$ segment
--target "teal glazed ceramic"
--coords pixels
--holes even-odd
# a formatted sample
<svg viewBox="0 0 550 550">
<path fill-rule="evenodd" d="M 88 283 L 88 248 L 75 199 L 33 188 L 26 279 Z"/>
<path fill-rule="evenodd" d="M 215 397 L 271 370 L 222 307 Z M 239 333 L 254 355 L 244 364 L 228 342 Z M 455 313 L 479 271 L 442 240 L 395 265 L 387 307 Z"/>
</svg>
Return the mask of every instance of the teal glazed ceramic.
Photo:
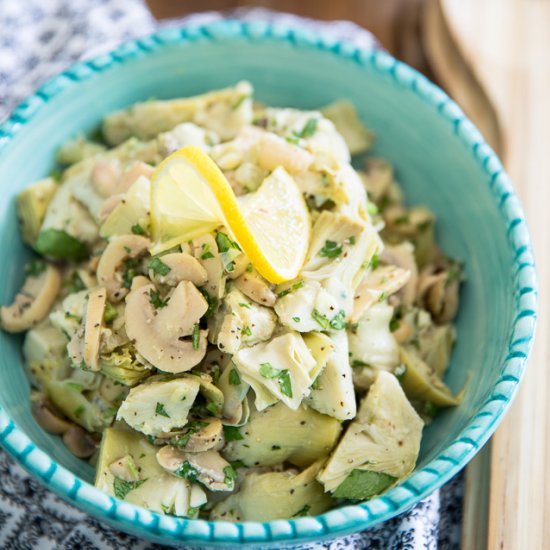
<svg viewBox="0 0 550 550">
<path fill-rule="evenodd" d="M 21 284 L 23 264 L 30 254 L 19 239 L 14 198 L 26 185 L 50 172 L 57 146 L 78 133 L 94 131 L 105 113 L 150 97 L 165 98 L 195 94 L 247 79 L 253 83 L 258 99 L 272 105 L 317 108 L 340 97 L 351 100 L 377 138 L 374 152 L 391 160 L 410 204 L 425 204 L 438 215 L 438 239 L 446 253 L 465 261 L 466 277 L 458 320 L 458 341 L 446 381 L 455 392 L 466 386 L 463 404 L 440 415 L 425 431 L 417 469 L 407 480 L 380 497 L 361 504 L 345 506 L 316 517 L 280 521 L 232 523 L 182 519 L 153 513 L 108 496 L 93 488 L 93 467 L 72 456 L 57 437 L 46 434 L 34 421 L 30 412 L 29 387 L 21 356 L 21 338 L 0 333 L 0 440 L 7 451 L 38 479 L 75 506 L 120 529 L 166 544 L 189 544 L 204 547 L 228 547 L 246 544 L 275 548 L 331 538 L 369 527 L 406 510 L 461 470 L 493 433 L 515 394 L 530 350 L 536 319 L 536 287 L 534 263 L 524 213 L 500 162 L 462 112 L 442 91 L 412 69 L 381 51 L 364 51 L 313 33 L 270 24 L 227 21 L 210 25 L 169 30 L 126 44 L 109 54 L 75 65 L 43 86 L 23 103 L 0 129 L 0 228 L 3 246 L 0 268 L 0 303 L 10 302 Z"/>
</svg>

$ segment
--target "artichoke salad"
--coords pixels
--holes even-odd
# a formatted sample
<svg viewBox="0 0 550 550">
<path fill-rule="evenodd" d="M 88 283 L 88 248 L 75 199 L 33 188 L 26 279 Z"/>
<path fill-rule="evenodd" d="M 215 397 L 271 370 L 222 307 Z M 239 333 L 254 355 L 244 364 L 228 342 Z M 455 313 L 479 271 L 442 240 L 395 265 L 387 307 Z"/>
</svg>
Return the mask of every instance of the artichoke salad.
<svg viewBox="0 0 550 550">
<path fill-rule="evenodd" d="M 8 332 L 25 332 L 23 352 L 32 386 L 32 411 L 39 425 L 60 437 L 76 456 L 88 459 L 97 467 L 96 487 L 120 499 L 164 514 L 235 521 L 283 519 L 318 514 L 345 501 L 365 500 L 383 492 L 413 472 L 418 455 L 423 426 L 442 408 L 459 404 L 443 381 L 456 335 L 452 323 L 458 307 L 462 265 L 444 255 L 434 242 L 435 217 L 426 207 L 408 207 L 388 161 L 367 154 L 374 139 L 349 102 L 339 101 L 315 112 L 269 107 L 253 101 L 251 84 L 242 82 L 233 87 L 189 98 L 161 101 L 149 100 L 105 117 L 100 140 L 76 138 L 62 146 L 56 156 L 60 171 L 26 188 L 16 200 L 22 237 L 39 255 L 25 266 L 25 281 L 13 304 L 1 308 L 2 327 Z M 235 232 L 219 223 L 191 223 L 165 213 L 183 206 L 168 192 L 160 222 L 155 221 L 157 165 L 186 146 L 198 148 L 220 169 L 242 206 L 261 218 L 265 189 L 278 182 L 297 189 L 308 229 L 297 232 L 283 222 L 269 232 L 273 238 L 291 239 L 305 250 L 292 280 L 271 279 L 235 237 Z"/>
</svg>

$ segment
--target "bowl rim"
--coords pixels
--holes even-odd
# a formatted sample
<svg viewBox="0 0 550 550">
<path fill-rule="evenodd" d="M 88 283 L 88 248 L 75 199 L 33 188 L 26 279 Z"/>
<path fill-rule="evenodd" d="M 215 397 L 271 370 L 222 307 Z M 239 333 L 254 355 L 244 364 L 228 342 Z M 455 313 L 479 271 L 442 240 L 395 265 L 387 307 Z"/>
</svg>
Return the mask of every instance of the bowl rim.
<svg viewBox="0 0 550 550">
<path fill-rule="evenodd" d="M 297 25 L 291 26 L 261 21 L 247 22 L 236 18 L 211 23 L 170 28 L 124 43 L 110 52 L 75 64 L 49 80 L 20 104 L 0 127 L 0 162 L 9 143 L 49 100 L 81 81 L 130 60 L 144 57 L 164 47 L 204 41 L 273 41 L 301 48 L 317 50 L 369 68 L 409 90 L 440 115 L 486 174 L 489 187 L 506 228 L 509 246 L 513 254 L 515 305 L 513 325 L 507 344 L 507 354 L 501 366 L 501 373 L 491 393 L 469 424 L 442 453 L 421 469 L 415 471 L 403 482 L 383 495 L 368 501 L 331 510 L 318 516 L 266 522 L 230 522 L 180 518 L 149 511 L 105 494 L 60 465 L 34 443 L 10 418 L 0 405 L 0 443 L 26 470 L 68 502 L 121 529 L 151 537 L 164 543 L 255 544 L 277 543 L 288 544 L 324 539 L 364 529 L 401 513 L 431 493 L 460 471 L 491 436 L 515 395 L 531 349 L 536 324 L 537 296 L 536 276 L 531 244 L 523 209 L 498 158 L 460 108 L 438 87 L 418 72 L 379 49 L 363 49 L 352 44 Z"/>
</svg>

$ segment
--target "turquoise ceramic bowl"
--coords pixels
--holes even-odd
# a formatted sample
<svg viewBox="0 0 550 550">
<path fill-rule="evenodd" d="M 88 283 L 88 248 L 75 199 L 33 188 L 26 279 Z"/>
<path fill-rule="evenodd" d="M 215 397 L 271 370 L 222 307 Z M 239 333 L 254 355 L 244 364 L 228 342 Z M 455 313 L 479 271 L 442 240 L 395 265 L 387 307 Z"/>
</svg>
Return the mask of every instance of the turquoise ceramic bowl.
<svg viewBox="0 0 550 550">
<path fill-rule="evenodd" d="M 93 468 L 69 454 L 59 439 L 43 432 L 30 415 L 29 388 L 21 357 L 21 339 L 0 333 L 0 439 L 4 447 L 28 470 L 65 500 L 118 528 L 162 543 L 218 547 L 240 546 L 245 543 L 275 547 L 325 539 L 363 529 L 406 510 L 462 469 L 492 434 L 514 396 L 529 352 L 535 326 L 536 308 L 535 269 L 523 210 L 498 159 L 458 107 L 440 90 L 415 71 L 381 51 L 365 51 L 312 33 L 273 25 L 232 21 L 167 31 L 126 44 L 110 54 L 78 64 L 52 80 L 24 102 L 0 130 L 0 224 L 4 258 L 0 265 L 0 303 L 10 302 L 21 283 L 22 266 L 30 253 L 19 240 L 14 203 L 15 195 L 29 183 L 49 173 L 57 146 L 79 132 L 94 130 L 105 113 L 150 97 L 167 98 L 194 94 L 249 78 L 254 85 L 259 99 L 274 105 L 315 108 L 338 98 L 349 98 L 377 136 L 375 152 L 393 161 L 410 203 L 427 204 L 438 216 L 438 239 L 446 252 L 466 261 L 467 282 L 464 286 L 458 324 L 458 341 L 447 380 L 454 392 L 468 385 L 462 406 L 442 413 L 425 431 L 417 469 L 406 481 L 378 498 L 359 505 L 342 507 L 316 517 L 266 523 L 247 522 L 239 524 L 180 519 L 153 513 L 105 495 L 93 487 Z"/>
</svg>

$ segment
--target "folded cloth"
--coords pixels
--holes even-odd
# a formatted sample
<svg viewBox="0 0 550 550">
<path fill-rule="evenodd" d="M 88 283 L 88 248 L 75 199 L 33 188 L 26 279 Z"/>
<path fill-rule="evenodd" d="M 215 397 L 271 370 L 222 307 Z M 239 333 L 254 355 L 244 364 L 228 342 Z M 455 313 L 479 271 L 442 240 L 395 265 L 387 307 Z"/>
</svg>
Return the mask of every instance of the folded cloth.
<svg viewBox="0 0 550 550">
<path fill-rule="evenodd" d="M 228 13 L 211 12 L 195 14 L 181 19 L 157 22 L 141 0 L 29 0 L 5 0 L 0 3 L 0 122 L 23 99 L 47 79 L 77 60 L 94 56 L 115 47 L 120 42 L 148 34 L 161 27 L 212 22 L 231 15 L 247 20 L 267 20 L 290 25 L 307 26 L 366 48 L 376 47 L 376 41 L 371 34 L 352 23 L 344 21 L 320 22 L 261 9 L 241 9 Z M 112 550 L 130 547 L 134 550 L 157 550 L 161 547 L 114 530 L 62 501 L 35 481 L 6 454 L 0 450 L 0 548 L 10 550 L 62 548 L 66 550 L 75 549 Z M 363 532 L 324 543 L 305 545 L 302 549 L 415 549 L 458 548 L 460 535 L 462 480 L 458 477 L 402 515 Z"/>
</svg>

